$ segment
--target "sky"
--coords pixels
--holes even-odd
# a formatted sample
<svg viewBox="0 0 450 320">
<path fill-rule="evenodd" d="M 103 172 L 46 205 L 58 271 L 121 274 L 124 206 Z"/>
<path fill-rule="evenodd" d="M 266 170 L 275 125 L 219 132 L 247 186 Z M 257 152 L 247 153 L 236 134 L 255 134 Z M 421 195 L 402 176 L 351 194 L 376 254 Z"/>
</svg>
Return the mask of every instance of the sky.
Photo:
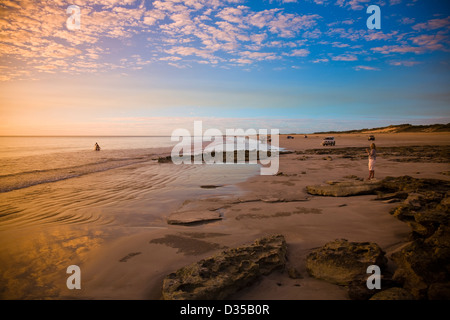
<svg viewBox="0 0 450 320">
<path fill-rule="evenodd" d="M 0 0 L 0 135 L 169 135 L 177 128 L 193 129 L 194 120 L 202 120 L 204 128 L 279 129 L 281 133 L 307 133 L 321 131 L 359 129 L 406 123 L 417 124 L 448 123 L 450 119 L 450 4 L 446 1 L 424 0 L 194 0 L 75 0 L 29 1 Z M 380 29 L 369 29 L 368 22 L 374 12 L 366 10 L 371 5 L 379 6 Z M 67 10 L 72 4 L 79 7 L 79 16 L 75 10 Z"/>
</svg>

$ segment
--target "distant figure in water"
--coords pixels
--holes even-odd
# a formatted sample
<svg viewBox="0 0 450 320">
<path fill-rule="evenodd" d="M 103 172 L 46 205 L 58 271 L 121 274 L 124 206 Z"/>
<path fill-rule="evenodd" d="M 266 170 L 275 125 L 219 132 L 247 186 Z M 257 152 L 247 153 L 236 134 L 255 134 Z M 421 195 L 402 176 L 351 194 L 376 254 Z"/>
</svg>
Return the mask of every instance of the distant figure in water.
<svg viewBox="0 0 450 320">
<path fill-rule="evenodd" d="M 370 180 L 374 178 L 374 168 L 376 161 L 376 148 L 375 143 L 372 143 L 370 146 L 370 150 L 368 149 L 366 149 L 369 159 L 368 168 L 369 166 L 369 175 L 368 180 Z"/>
<path fill-rule="evenodd" d="M 100 151 L 100 147 L 96 141 L 95 146 L 95 151 Z"/>
</svg>

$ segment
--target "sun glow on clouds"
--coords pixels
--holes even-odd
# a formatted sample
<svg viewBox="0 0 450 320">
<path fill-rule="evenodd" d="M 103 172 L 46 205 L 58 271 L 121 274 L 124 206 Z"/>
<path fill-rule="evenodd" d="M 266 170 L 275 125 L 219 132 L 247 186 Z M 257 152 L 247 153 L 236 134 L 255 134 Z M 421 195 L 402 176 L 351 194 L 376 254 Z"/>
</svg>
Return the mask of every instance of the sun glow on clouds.
<svg viewBox="0 0 450 320">
<path fill-rule="evenodd" d="M 18 1 L 0 1 L 2 7 L 0 25 L 2 31 L 0 53 L 2 60 L 2 80 L 38 78 L 40 73 L 90 73 L 118 70 L 141 69 L 152 64 L 164 62 L 170 65 L 181 67 L 194 63 L 228 67 L 248 65 L 271 61 L 275 64 L 281 61 L 300 59 L 302 63 L 318 61 L 325 58 L 326 49 L 313 58 L 310 52 L 317 52 L 318 47 L 341 48 L 345 51 L 328 50 L 333 61 L 352 61 L 364 59 L 375 53 L 380 60 L 385 55 L 409 53 L 418 54 L 428 52 L 449 50 L 449 39 L 450 17 L 433 17 L 419 22 L 417 17 L 402 17 L 402 22 L 409 18 L 407 27 L 400 21 L 394 30 L 372 32 L 356 21 L 367 17 L 359 12 L 368 5 L 369 0 L 340 0 L 335 2 L 314 0 L 296 1 L 272 1 L 257 5 L 250 1 L 204 0 L 167 0 L 153 1 L 131 0 L 75 0 L 71 3 L 81 7 L 81 29 L 75 32 L 65 28 L 67 2 L 61 0 L 40 2 L 28 0 Z M 355 11 L 344 19 L 330 21 L 329 10 Z M 400 0 L 388 2 L 378 1 L 380 5 L 399 7 L 405 4 Z M 361 50 L 356 50 L 358 46 L 369 45 Z M 131 55 L 128 47 L 133 47 L 135 52 Z M 394 13 L 390 19 L 398 19 Z M 375 42 L 376 46 L 370 46 L 370 42 Z"/>
</svg>

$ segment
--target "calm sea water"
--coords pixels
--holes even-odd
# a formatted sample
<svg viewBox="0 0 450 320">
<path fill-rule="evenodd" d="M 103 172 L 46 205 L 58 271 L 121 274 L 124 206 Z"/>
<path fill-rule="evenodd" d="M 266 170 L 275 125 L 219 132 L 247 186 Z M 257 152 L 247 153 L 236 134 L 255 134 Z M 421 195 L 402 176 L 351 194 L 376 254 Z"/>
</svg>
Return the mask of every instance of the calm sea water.
<svg viewBox="0 0 450 320">
<path fill-rule="evenodd" d="M 136 215 L 140 208 L 144 208 L 146 222 L 169 212 L 163 208 L 170 206 L 171 210 L 181 201 L 206 194 L 211 195 L 228 194 L 236 192 L 233 184 L 243 181 L 258 173 L 259 165 L 255 164 L 216 165 L 172 164 L 158 164 L 158 157 L 170 155 L 174 145 L 180 141 L 171 141 L 170 137 L 0 137 L 0 228 L 9 225 L 28 225 L 31 221 L 51 223 L 72 222 L 89 222 L 104 218 L 118 220 L 123 219 L 128 208 L 133 208 L 133 217 L 127 220 L 127 224 L 141 224 L 141 215 Z M 225 186 L 213 191 L 200 188 L 200 186 L 209 184 Z M 114 210 L 108 209 L 108 214 L 99 209 L 94 218 L 95 208 L 104 208 L 113 206 Z M 124 208 L 117 216 L 111 213 L 117 208 Z M 96 141 L 101 147 L 101 151 L 94 151 Z"/>
<path fill-rule="evenodd" d="M 94 145 L 96 142 L 101 146 L 103 150 L 113 150 L 136 149 L 154 148 L 169 147 L 175 145 L 168 136 L 148 136 L 126 137 L 122 136 L 114 137 L 96 137 L 92 136 L 74 137 L 33 137 L 0 137 L 0 158 L 18 157 L 66 152 L 87 151 L 94 150 Z"/>
<path fill-rule="evenodd" d="M 176 142 L 172 142 L 169 137 L 0 137 L 0 193 L 47 182 L 52 182 L 96 172 L 112 169 L 144 161 L 148 161 L 163 153 L 167 154 Z M 102 150 L 98 152 L 94 151 L 94 146 L 96 142 L 101 146 Z"/>
<path fill-rule="evenodd" d="M 135 163 L 152 161 L 159 156 L 168 155 L 172 149 L 180 141 L 172 141 L 170 136 L 108 137 L 87 137 L 0 137 L 0 193 L 28 187 L 39 184 L 57 181 L 130 165 Z M 235 141 L 224 140 L 227 142 L 217 142 L 217 146 L 224 146 Z M 99 144 L 101 148 L 100 153 L 94 150 L 95 143 Z M 193 153 L 202 152 L 193 148 Z M 196 141 L 201 140 L 201 137 L 195 137 Z M 248 140 L 245 149 L 249 146 Z M 219 152 L 221 147 L 216 147 Z M 235 148 L 239 148 L 238 143 Z"/>
</svg>

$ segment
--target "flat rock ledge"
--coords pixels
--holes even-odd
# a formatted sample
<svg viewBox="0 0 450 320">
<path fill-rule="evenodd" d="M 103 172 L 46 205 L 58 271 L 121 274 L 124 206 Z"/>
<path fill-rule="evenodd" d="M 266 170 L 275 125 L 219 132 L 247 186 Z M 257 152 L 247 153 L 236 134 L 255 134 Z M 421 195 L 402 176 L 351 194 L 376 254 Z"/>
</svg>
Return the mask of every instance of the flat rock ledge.
<svg viewBox="0 0 450 320">
<path fill-rule="evenodd" d="M 367 267 L 371 265 L 378 265 L 382 270 L 388 260 L 385 257 L 385 253 L 376 243 L 366 242 L 350 242 L 345 239 L 339 239 L 328 243 L 321 247 L 312 251 L 306 258 L 306 268 L 309 274 L 314 277 L 338 285 L 347 286 L 351 284 L 355 279 L 367 274 Z"/>
<path fill-rule="evenodd" d="M 178 224 L 185 225 L 197 223 L 208 222 L 223 219 L 218 211 L 204 210 L 196 211 L 198 210 L 192 210 L 194 211 L 176 212 L 171 214 L 167 219 L 167 224 Z"/>
<path fill-rule="evenodd" d="M 287 245 L 283 235 L 273 235 L 256 240 L 253 244 L 245 246 L 229 249 L 211 257 L 204 259 L 180 269 L 175 272 L 168 275 L 163 281 L 162 296 L 163 300 L 218 300 L 225 299 L 241 289 L 250 285 L 259 279 L 261 276 L 270 274 L 274 270 L 285 268 L 286 260 Z"/>
<path fill-rule="evenodd" d="M 375 194 L 377 190 L 382 189 L 382 182 L 375 180 L 371 180 L 369 181 L 330 181 L 325 184 L 308 186 L 307 185 L 306 190 L 309 194 L 316 195 L 324 196 L 345 197 L 349 196 L 362 195 Z"/>
</svg>

